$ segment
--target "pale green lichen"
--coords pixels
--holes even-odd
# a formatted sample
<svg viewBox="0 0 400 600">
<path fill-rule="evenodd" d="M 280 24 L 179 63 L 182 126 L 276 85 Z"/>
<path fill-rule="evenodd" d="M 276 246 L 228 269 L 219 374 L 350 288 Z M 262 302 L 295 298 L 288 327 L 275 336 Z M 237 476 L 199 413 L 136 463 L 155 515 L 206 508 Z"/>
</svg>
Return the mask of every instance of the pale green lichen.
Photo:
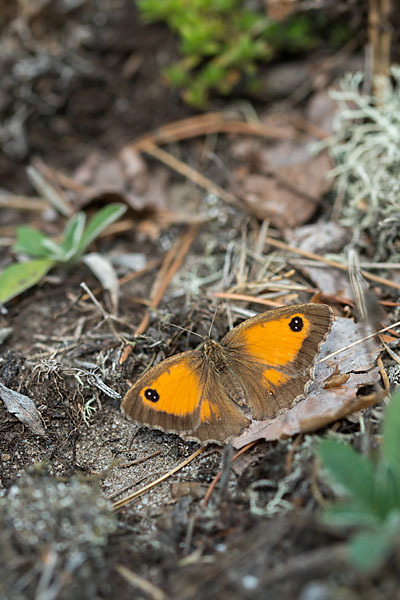
<svg viewBox="0 0 400 600">
<path fill-rule="evenodd" d="M 334 122 L 334 134 L 322 144 L 329 149 L 336 166 L 331 173 L 335 180 L 335 185 L 338 193 L 343 199 L 341 214 L 342 223 L 353 231 L 353 243 L 361 249 L 373 245 L 375 260 L 400 261 L 400 185 L 399 181 L 400 169 L 400 66 L 392 66 L 391 77 L 381 88 L 384 92 L 379 99 L 372 95 L 361 93 L 365 75 L 358 73 L 346 76 L 339 84 L 339 90 L 332 91 L 332 96 L 338 103 L 339 109 Z"/>
</svg>

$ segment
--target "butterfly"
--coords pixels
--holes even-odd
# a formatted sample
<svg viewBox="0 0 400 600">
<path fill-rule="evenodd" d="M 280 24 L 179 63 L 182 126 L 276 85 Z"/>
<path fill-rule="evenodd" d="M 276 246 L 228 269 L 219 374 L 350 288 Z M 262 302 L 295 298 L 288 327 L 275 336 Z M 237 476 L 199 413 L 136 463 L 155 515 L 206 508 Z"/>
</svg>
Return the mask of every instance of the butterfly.
<svg viewBox="0 0 400 600">
<path fill-rule="evenodd" d="M 122 411 L 136 423 L 178 434 L 184 438 L 197 441 L 222 443 L 239 434 L 249 425 L 252 419 L 259 420 L 273 417 L 282 410 L 290 407 L 306 392 L 308 385 L 313 379 L 313 365 L 320 346 L 329 333 L 333 319 L 332 309 L 324 304 L 309 303 L 272 309 L 246 320 L 228 332 L 220 342 L 205 337 L 202 349 L 189 351 L 167 358 L 141 376 L 127 392 L 121 404 Z"/>
</svg>

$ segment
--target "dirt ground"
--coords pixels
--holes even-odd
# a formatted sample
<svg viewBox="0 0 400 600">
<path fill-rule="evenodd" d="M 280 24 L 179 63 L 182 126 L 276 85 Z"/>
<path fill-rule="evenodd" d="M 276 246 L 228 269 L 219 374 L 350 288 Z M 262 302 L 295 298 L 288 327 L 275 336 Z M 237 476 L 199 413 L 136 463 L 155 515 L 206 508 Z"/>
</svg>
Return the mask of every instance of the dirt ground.
<svg viewBox="0 0 400 600">
<path fill-rule="evenodd" d="M 106 256 L 134 254 L 149 267 L 122 287 L 117 321 L 107 318 L 79 286 L 83 281 L 93 292 L 100 284 L 83 263 L 68 271 L 53 270 L 40 284 L 11 301 L 0 311 L 0 331 L 9 330 L 0 347 L 0 383 L 33 399 L 45 429 L 45 436 L 35 435 L 0 403 L 0 515 L 5 524 L 0 533 L 0 599 L 107 598 L 168 599 L 282 599 L 315 600 L 400 598 L 395 560 L 378 573 L 360 573 L 346 563 L 345 534 L 326 525 L 319 517 L 320 508 L 332 497 L 332 490 L 319 470 L 314 451 L 317 441 L 329 428 L 279 441 L 259 442 L 229 468 L 229 449 L 213 445 L 183 469 L 118 511 L 110 512 L 110 503 L 160 477 L 192 454 L 200 445 L 170 434 L 132 424 L 120 413 L 121 398 L 143 369 L 175 353 L 198 347 L 198 340 L 170 323 L 207 336 L 214 317 L 213 337 L 220 338 L 234 323 L 263 309 L 258 303 L 220 301 L 213 294 L 230 290 L 249 295 L 266 273 L 292 285 L 269 295 L 280 304 L 309 302 L 318 286 L 285 255 L 276 263 L 268 263 L 273 251 L 259 244 L 266 227 L 252 204 L 236 206 L 199 187 L 146 156 L 145 187 L 156 181 L 166 199 L 162 206 L 156 202 L 130 206 L 131 229 L 110 232 L 95 243 L 96 250 Z M 34 3 L 18 15 L 9 7 L 0 23 L 6 75 L 0 85 L 0 107 L 10 127 L 2 129 L 1 187 L 16 196 L 33 195 L 24 168 L 36 160 L 73 177 L 79 167 L 93 173 L 88 157 L 101 155 L 103 173 L 125 145 L 158 127 L 195 114 L 163 80 L 161 70 L 178 54 L 174 38 L 162 25 L 141 26 L 133 1 L 79 3 L 63 14 L 60 2 Z M 212 135 L 171 144 L 170 151 L 217 184 L 238 194 L 248 175 L 253 175 L 268 141 Z M 188 216 L 200 215 L 201 221 L 183 262 L 156 309 L 149 311 L 149 324 L 122 365 L 123 339 L 133 340 L 166 253 L 193 225 Z M 12 248 L 16 225 L 31 224 L 54 236 L 60 233 L 65 222 L 50 211 L 34 212 L 0 204 L 0 269 L 16 258 Z M 359 449 L 366 440 L 374 444 L 383 411 L 376 405 L 355 418 L 344 418 L 328 427 Z M 294 98 L 289 113 L 299 119 L 321 91 L 305 70 L 304 97 Z M 312 208 L 305 223 L 330 222 L 330 201 Z M 92 212 L 109 198 L 109 187 L 97 180 L 98 195 L 84 206 Z M 46 67 L 27 62 L 39 40 L 50 61 Z M 281 101 L 286 115 L 288 91 L 284 102 L 277 93 L 267 104 L 274 121 Z M 220 469 L 224 476 L 205 508 L 203 498 Z M 238 107 L 239 99 L 216 99 L 212 108 Z M 355 51 L 338 68 L 341 72 L 361 59 Z M 109 298 L 101 291 L 96 295 L 105 311 L 111 312 Z M 323 191 L 310 174 L 309 191 L 322 197 Z M 265 98 L 253 101 L 260 114 L 267 109 Z M 326 71 L 323 93 L 337 72 Z M 318 126 L 327 125 L 332 115 L 327 108 Z M 332 301 L 336 314 L 345 314 L 345 305 Z M 12 126 L 12 115 L 19 115 L 24 127 Z M 132 270 L 118 265 L 119 277 Z M 179 218 L 186 208 L 187 222 Z"/>
</svg>

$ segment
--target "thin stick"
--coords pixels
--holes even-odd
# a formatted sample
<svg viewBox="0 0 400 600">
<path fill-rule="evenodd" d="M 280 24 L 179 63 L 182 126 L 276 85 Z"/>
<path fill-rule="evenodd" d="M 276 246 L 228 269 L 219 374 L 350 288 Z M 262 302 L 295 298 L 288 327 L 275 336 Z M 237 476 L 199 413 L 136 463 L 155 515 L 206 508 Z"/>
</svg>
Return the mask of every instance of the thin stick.
<svg viewBox="0 0 400 600">
<path fill-rule="evenodd" d="M 232 193 L 228 192 L 185 163 L 155 145 L 149 145 L 145 147 L 144 151 L 162 162 L 207 191 L 218 196 L 227 203 L 240 207 L 242 207 L 242 202 L 236 197 Z"/>
<path fill-rule="evenodd" d="M 293 253 L 299 255 L 321 262 L 327 265 L 344 271 L 348 271 L 348 266 L 308 251 L 290 246 L 282 242 L 266 236 L 266 243 L 273 246 Z M 400 285 L 387 279 L 376 276 L 361 269 L 361 273 L 365 278 L 380 284 L 395 288 L 400 290 Z"/>
<path fill-rule="evenodd" d="M 257 122 L 247 122 L 235 119 L 233 120 L 227 113 L 207 113 L 207 114 L 193 117 L 177 121 L 169 124 L 145 135 L 128 145 L 138 151 L 147 150 L 148 145 L 155 144 L 164 144 L 185 139 L 217 133 L 234 133 L 248 135 L 257 135 L 262 137 L 291 140 L 300 138 L 298 134 L 293 132 L 293 127 L 278 127 Z M 327 137 L 326 136 L 315 136 L 317 137 Z"/>
<path fill-rule="evenodd" d="M 211 295 L 214 297 L 223 299 L 232 300 L 245 301 L 263 305 L 274 307 L 278 307 L 282 306 L 282 303 L 276 302 L 271 300 L 253 297 L 248 295 L 242 294 L 216 292 Z"/>
<path fill-rule="evenodd" d="M 384 328 L 380 330 L 370 334 L 340 349 L 329 354 L 316 363 L 319 364 L 337 355 L 338 354 L 364 342 L 391 329 L 400 325 L 400 321 L 397 322 Z"/>
<path fill-rule="evenodd" d="M 168 596 L 158 587 L 149 581 L 140 576 L 129 569 L 122 565 L 119 564 L 115 566 L 116 571 L 130 584 L 138 588 L 143 592 L 154 600 L 167 600 Z"/>
<path fill-rule="evenodd" d="M 223 471 L 219 471 L 213 480 L 208 489 L 206 493 L 202 502 L 202 507 L 204 508 L 206 507 L 211 496 L 217 484 L 221 478 Z M 232 459 L 232 463 L 235 461 L 250 448 L 255 445 L 258 440 L 256 440 L 251 442 L 239 450 Z"/>
<path fill-rule="evenodd" d="M 128 496 L 114 503 L 112 509 L 114 511 L 130 503 L 134 500 L 148 491 L 160 483 L 167 479 L 180 470 L 189 464 L 198 456 L 206 450 L 207 445 L 202 446 L 186 459 L 181 463 L 154 481 L 140 489 Z"/>
</svg>

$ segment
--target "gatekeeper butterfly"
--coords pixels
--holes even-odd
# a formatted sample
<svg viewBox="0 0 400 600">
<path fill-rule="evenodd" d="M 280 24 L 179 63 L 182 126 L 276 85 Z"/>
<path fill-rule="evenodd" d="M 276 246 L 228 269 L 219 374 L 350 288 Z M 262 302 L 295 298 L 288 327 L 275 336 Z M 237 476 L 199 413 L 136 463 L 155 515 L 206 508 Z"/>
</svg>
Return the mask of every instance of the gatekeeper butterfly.
<svg viewBox="0 0 400 600">
<path fill-rule="evenodd" d="M 273 309 L 246 320 L 227 333 L 220 343 L 205 337 L 203 349 L 188 351 L 166 359 L 141 376 L 125 395 L 121 406 L 124 413 L 137 423 L 177 434 L 188 439 L 204 442 L 212 441 L 221 443 L 239 434 L 249 425 L 252 418 L 258 420 L 274 417 L 281 410 L 291 407 L 305 392 L 309 383 L 313 378 L 313 363 L 321 344 L 325 339 L 331 327 L 333 318 L 331 308 L 327 305 L 310 303 Z"/>
</svg>

